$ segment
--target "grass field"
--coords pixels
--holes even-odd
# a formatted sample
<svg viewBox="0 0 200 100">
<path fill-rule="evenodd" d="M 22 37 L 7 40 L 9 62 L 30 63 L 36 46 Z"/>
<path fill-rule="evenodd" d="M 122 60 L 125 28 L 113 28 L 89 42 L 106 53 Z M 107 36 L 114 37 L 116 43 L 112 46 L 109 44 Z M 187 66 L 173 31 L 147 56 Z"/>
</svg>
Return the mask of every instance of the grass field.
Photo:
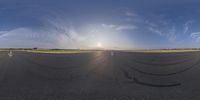
<svg viewBox="0 0 200 100">
<path fill-rule="evenodd" d="M 200 51 L 200 50 L 186 50 L 182 49 L 184 50 L 123 50 L 126 52 L 138 52 L 151 53 L 171 53 L 176 52 L 174 53 L 179 52 L 193 52 Z"/>
<path fill-rule="evenodd" d="M 54 53 L 58 54 L 69 53 L 82 53 L 95 52 L 91 50 L 51 50 L 45 49 L 47 50 L 26 50 L 27 52 L 40 53 Z"/>
</svg>

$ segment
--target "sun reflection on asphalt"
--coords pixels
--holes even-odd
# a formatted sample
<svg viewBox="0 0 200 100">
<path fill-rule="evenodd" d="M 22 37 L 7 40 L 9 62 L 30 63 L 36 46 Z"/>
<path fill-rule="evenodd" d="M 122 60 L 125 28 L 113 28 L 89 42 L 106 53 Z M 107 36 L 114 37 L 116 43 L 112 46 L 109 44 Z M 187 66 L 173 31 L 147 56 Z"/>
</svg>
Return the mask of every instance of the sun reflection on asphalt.
<svg viewBox="0 0 200 100">
<path fill-rule="evenodd" d="M 110 52 L 104 51 L 98 51 L 94 53 L 91 59 L 91 60 L 88 65 L 88 72 L 89 72 L 88 74 L 89 76 L 94 78 L 97 79 L 101 79 L 110 73 L 108 73 L 111 69 L 112 71 L 112 59 L 111 61 L 110 57 L 111 59 Z"/>
</svg>

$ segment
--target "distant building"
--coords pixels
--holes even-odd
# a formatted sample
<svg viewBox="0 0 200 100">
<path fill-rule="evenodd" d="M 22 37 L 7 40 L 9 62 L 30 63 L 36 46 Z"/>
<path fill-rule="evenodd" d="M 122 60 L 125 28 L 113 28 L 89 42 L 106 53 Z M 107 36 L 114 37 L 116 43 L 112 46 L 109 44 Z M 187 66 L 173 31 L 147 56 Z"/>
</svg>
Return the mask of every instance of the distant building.
<svg viewBox="0 0 200 100">
<path fill-rule="evenodd" d="M 33 50 L 37 50 L 39 48 L 36 47 L 34 48 L 33 49 Z"/>
</svg>

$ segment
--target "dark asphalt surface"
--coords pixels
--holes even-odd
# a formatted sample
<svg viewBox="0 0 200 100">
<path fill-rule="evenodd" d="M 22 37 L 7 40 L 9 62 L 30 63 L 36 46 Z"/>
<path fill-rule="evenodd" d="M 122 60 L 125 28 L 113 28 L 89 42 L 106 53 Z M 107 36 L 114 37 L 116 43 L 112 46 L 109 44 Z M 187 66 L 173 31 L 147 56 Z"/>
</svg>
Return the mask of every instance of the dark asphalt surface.
<svg viewBox="0 0 200 100">
<path fill-rule="evenodd" d="M 117 52 L 111 53 L 111 51 L 102 51 L 90 53 L 72 54 L 45 54 L 22 52 L 13 51 L 13 55 L 12 57 L 7 54 L 10 52 L 2 51 L 0 54 L 0 100 L 200 100 L 200 52 L 165 53 L 139 53 Z"/>
</svg>

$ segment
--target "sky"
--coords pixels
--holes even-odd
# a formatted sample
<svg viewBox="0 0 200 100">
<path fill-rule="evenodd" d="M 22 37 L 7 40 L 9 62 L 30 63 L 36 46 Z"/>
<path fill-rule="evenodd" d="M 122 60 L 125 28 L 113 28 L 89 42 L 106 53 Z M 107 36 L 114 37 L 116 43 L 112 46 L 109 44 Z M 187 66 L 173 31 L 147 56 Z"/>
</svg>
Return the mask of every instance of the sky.
<svg viewBox="0 0 200 100">
<path fill-rule="evenodd" d="M 0 0 L 0 48 L 32 48 L 36 47 L 41 48 L 75 49 L 92 49 L 96 48 L 115 49 L 152 49 L 175 48 L 200 48 L 200 0 Z"/>
</svg>

